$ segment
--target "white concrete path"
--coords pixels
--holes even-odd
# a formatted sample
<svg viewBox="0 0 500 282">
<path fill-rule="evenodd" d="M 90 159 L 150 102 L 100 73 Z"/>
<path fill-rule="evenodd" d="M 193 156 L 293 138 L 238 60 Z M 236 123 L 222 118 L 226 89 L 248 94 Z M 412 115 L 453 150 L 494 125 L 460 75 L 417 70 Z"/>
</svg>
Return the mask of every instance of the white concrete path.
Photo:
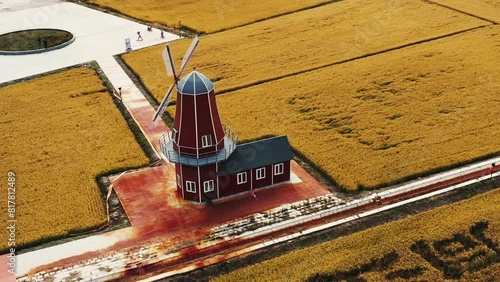
<svg viewBox="0 0 500 282">
<path fill-rule="evenodd" d="M 17 6 L 12 6 L 15 11 L 9 11 L 5 4 L 0 0 L 4 12 L 0 13 L 0 34 L 8 33 L 14 31 L 32 28 L 56 28 L 70 31 L 75 37 L 75 41 L 67 47 L 45 53 L 26 55 L 0 55 L 0 83 L 50 71 L 101 58 L 105 58 L 125 52 L 125 38 L 130 38 L 132 49 L 138 49 L 178 39 L 177 35 L 165 32 L 165 38 L 161 38 L 159 30 L 155 29 L 151 32 L 147 32 L 147 26 L 121 18 L 71 3 L 58 3 L 54 4 L 48 1 L 48 5 L 22 10 L 15 10 Z M 136 41 L 138 31 L 140 31 L 144 41 Z"/>
<path fill-rule="evenodd" d="M 97 59 L 97 62 L 110 82 L 117 90 L 121 87 L 122 97 L 122 101 L 125 106 L 139 127 L 153 149 L 158 158 L 163 160 L 168 163 L 168 160 L 160 153 L 160 149 L 158 139 L 169 130 L 162 119 L 158 119 L 154 122 L 152 121 L 155 111 L 154 109 L 145 97 L 113 57 L 109 56 L 109 57 Z M 158 54 L 158 59 L 161 59 L 161 54 Z"/>
<path fill-rule="evenodd" d="M 61 0 L 1 0 L 0 3 L 0 13 L 9 12 L 19 10 L 24 10 L 26 9 L 38 7 L 45 6 L 52 4 L 60 3 L 64 2 Z"/>
<path fill-rule="evenodd" d="M 55 262 L 67 258 L 91 252 L 97 252 L 112 246 L 120 242 L 136 237 L 136 230 L 132 227 L 128 227 L 123 229 L 113 231 L 98 235 L 88 237 L 49 247 L 18 255 L 17 258 L 17 266 L 16 271 L 17 275 L 24 274 L 37 267 Z"/>
</svg>

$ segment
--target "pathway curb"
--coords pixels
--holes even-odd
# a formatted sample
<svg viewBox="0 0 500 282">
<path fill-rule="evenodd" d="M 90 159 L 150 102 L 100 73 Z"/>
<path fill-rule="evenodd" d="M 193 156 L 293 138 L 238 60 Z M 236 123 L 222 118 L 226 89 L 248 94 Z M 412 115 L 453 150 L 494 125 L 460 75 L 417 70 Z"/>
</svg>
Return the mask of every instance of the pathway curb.
<svg viewBox="0 0 500 282">
<path fill-rule="evenodd" d="M 9 56 L 24 55 L 37 54 L 44 53 L 63 48 L 71 44 L 75 41 L 75 37 L 73 34 L 73 36 L 70 40 L 58 45 L 52 47 L 41 49 L 22 51 L 4 51 L 0 50 L 0 55 Z"/>
</svg>

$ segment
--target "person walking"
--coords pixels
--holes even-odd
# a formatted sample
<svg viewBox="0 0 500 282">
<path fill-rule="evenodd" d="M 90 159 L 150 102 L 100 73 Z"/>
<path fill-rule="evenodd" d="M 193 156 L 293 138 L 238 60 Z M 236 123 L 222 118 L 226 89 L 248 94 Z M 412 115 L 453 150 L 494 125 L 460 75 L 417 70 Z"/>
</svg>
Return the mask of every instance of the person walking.
<svg viewBox="0 0 500 282">
<path fill-rule="evenodd" d="M 250 195 L 251 193 L 251 196 L 255 199 L 257 199 L 257 196 L 254 189 L 252 189 Z"/>
<path fill-rule="evenodd" d="M 137 41 L 143 41 L 143 37 L 141 35 L 139 30 L 137 33 L 138 36 Z"/>
</svg>

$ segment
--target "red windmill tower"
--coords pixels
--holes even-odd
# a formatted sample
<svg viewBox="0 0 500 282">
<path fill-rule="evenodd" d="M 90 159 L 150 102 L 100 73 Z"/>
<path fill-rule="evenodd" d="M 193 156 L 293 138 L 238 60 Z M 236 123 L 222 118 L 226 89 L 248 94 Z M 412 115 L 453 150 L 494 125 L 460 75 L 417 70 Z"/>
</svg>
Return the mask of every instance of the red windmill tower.
<svg viewBox="0 0 500 282">
<path fill-rule="evenodd" d="M 237 135 L 222 124 L 217 108 L 213 83 L 203 74 L 195 70 L 179 80 L 180 75 L 182 74 L 199 42 L 196 36 L 184 56 L 179 73 L 176 74 L 171 51 L 168 44 L 163 52 L 163 57 L 168 74 L 174 77 L 175 81 L 168 90 L 155 115 L 154 120 L 163 113 L 169 102 L 175 85 L 177 91 L 176 110 L 173 128 L 159 139 L 162 152 L 170 162 L 175 163 L 177 191 L 187 200 L 199 202 L 203 202 L 244 192 L 286 181 L 290 179 L 290 161 L 293 155 L 286 136 L 272 138 L 239 146 L 236 151 Z"/>
<path fill-rule="evenodd" d="M 216 103 L 213 83 L 201 73 L 194 70 L 183 78 L 178 80 L 198 44 L 198 40 L 196 36 L 185 55 L 178 75 L 176 75 L 171 52 L 168 44 L 163 53 L 167 73 L 174 76 L 175 82 L 169 89 L 154 118 L 155 119 L 163 112 L 169 101 L 175 84 L 177 89 L 176 111 L 173 128 L 159 140 L 164 155 L 175 165 L 177 181 L 177 191 L 187 200 L 200 202 L 220 197 L 217 170 L 218 163 L 226 160 L 236 148 L 237 136 L 226 127 L 222 125 Z"/>
</svg>

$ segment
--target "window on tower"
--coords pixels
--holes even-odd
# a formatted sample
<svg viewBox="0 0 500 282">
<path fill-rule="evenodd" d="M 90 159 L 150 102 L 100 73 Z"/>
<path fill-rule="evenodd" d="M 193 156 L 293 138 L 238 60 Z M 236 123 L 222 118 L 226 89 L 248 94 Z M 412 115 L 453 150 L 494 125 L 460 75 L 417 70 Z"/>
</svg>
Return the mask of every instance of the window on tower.
<svg viewBox="0 0 500 282">
<path fill-rule="evenodd" d="M 260 168 L 256 170 L 256 178 L 257 180 L 265 178 L 265 168 L 263 167 L 264 168 Z"/>
<path fill-rule="evenodd" d="M 187 192 L 196 193 L 196 183 L 192 181 L 186 181 L 186 190 Z"/>
<path fill-rule="evenodd" d="M 212 180 L 208 180 L 210 181 L 205 181 L 204 184 L 204 191 L 205 193 L 214 191 L 214 181 Z"/>
<path fill-rule="evenodd" d="M 212 146 L 212 139 L 211 134 L 207 134 L 209 135 L 203 135 L 202 138 L 202 146 L 203 148 L 206 147 Z"/>
<path fill-rule="evenodd" d="M 243 173 L 238 173 L 237 176 L 237 185 L 242 184 L 247 182 L 247 173 L 245 172 L 241 172 Z"/>
</svg>

